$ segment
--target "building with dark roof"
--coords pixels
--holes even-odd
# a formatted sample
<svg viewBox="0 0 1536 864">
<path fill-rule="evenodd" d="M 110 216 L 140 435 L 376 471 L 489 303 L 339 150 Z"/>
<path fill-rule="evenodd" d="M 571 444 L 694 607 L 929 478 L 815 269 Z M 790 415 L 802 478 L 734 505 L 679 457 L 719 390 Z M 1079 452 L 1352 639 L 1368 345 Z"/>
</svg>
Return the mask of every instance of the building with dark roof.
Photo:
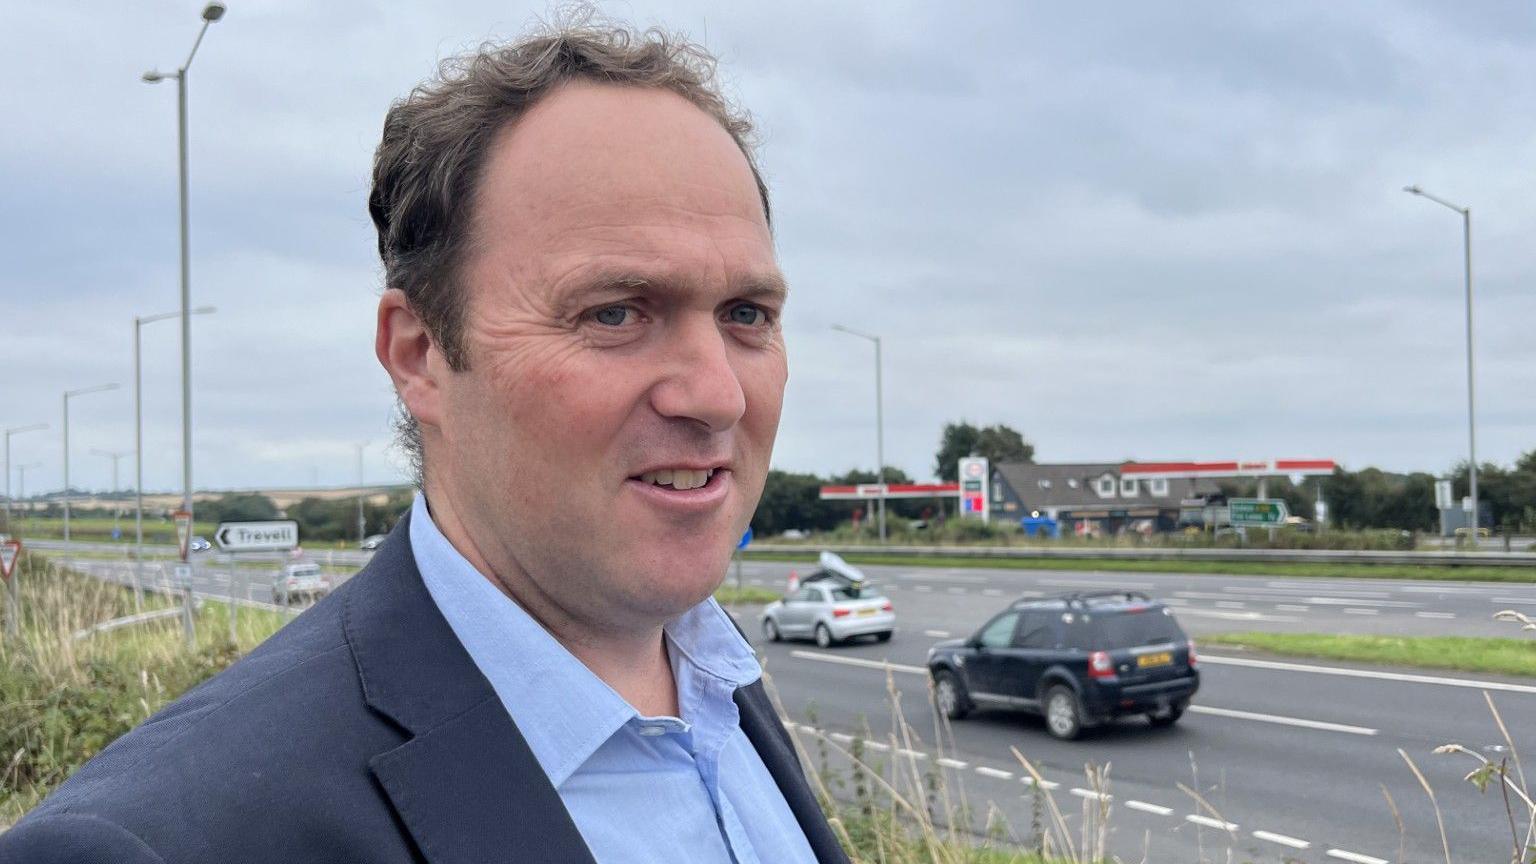
<svg viewBox="0 0 1536 864">
<path fill-rule="evenodd" d="M 1019 519 L 1036 515 L 1057 520 L 1063 533 L 1083 535 L 1110 536 L 1127 531 L 1174 531 L 1178 523 L 1182 501 L 1221 492 L 1215 482 L 1208 479 L 1142 479 L 1120 476 L 1121 463 L 1082 463 L 1046 464 L 1017 462 L 992 465 L 991 518 L 1016 523 Z"/>
</svg>

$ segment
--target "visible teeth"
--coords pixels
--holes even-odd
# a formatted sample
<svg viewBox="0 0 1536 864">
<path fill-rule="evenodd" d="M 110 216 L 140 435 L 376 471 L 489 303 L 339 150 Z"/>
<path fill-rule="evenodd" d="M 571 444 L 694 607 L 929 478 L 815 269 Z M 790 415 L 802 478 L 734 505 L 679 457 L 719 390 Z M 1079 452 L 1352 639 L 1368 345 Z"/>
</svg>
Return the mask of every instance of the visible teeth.
<svg viewBox="0 0 1536 864">
<path fill-rule="evenodd" d="M 686 469 L 662 469 L 657 471 L 644 473 L 640 477 L 641 482 L 659 485 L 669 485 L 678 490 L 688 490 L 705 486 L 717 469 L 696 470 Z"/>
</svg>

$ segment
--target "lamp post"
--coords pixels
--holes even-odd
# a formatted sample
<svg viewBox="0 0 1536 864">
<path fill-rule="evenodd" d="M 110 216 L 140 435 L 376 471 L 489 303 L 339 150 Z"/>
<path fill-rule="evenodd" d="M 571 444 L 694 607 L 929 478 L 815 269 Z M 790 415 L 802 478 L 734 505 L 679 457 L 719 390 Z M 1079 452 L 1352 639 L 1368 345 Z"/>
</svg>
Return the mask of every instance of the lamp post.
<svg viewBox="0 0 1536 864">
<path fill-rule="evenodd" d="M 143 497 L 142 460 L 143 456 L 142 431 L 141 329 L 145 324 L 182 317 L 181 312 L 168 312 L 145 316 L 135 316 L 134 321 L 134 357 L 135 473 L 135 593 L 137 601 L 141 596 L 142 585 L 143 535 L 142 527 Z M 192 314 L 213 314 L 217 308 L 210 306 L 204 306 L 191 310 Z"/>
<path fill-rule="evenodd" d="M 226 10 L 224 3 L 213 0 L 204 7 L 201 15 L 203 23 L 185 63 L 174 73 L 146 72 L 141 78 L 148 83 L 154 83 L 169 77 L 177 80 L 178 104 L 179 207 L 180 214 L 180 294 L 182 386 L 183 508 L 189 514 L 193 511 L 192 488 L 190 349 L 190 281 L 188 193 L 187 73 L 208 27 L 222 18 Z"/>
<path fill-rule="evenodd" d="M 64 474 L 63 495 L 63 538 L 65 546 L 64 550 L 66 559 L 69 551 L 70 536 L 69 437 L 69 400 L 74 397 L 119 389 L 120 384 L 110 383 L 63 392 L 63 470 Z"/>
<path fill-rule="evenodd" d="M 357 457 L 358 487 L 357 510 L 358 539 L 360 548 L 365 536 L 364 488 L 364 464 L 363 455 L 369 442 L 355 444 Z"/>
<path fill-rule="evenodd" d="M 883 453 L 883 402 L 881 338 L 845 327 L 834 323 L 831 329 L 871 341 L 875 349 L 875 368 L 877 431 L 877 482 L 879 486 L 878 499 L 878 528 L 880 541 L 884 543 L 887 537 L 886 520 L 886 490 Z"/>
<path fill-rule="evenodd" d="M 1427 199 L 1459 213 L 1463 220 L 1465 296 L 1466 304 L 1466 347 L 1467 397 L 1469 447 L 1469 489 L 1472 513 L 1471 536 L 1474 547 L 1477 543 L 1480 518 L 1475 436 L 1475 419 L 1473 337 L 1473 292 L 1471 254 L 1470 208 L 1460 206 L 1427 192 L 1417 185 L 1404 186 L 1404 191 Z"/>
<path fill-rule="evenodd" d="M 116 493 L 119 487 L 119 471 L 118 471 L 120 460 L 123 456 L 132 455 L 132 451 L 110 451 L 94 448 L 93 447 L 91 453 L 108 458 L 112 460 L 112 479 L 111 492 Z"/>
<path fill-rule="evenodd" d="M 10 446 L 10 440 L 13 435 L 20 434 L 27 432 L 47 429 L 47 424 L 33 424 L 25 426 L 7 428 L 3 430 L 4 446 L 4 455 L 6 467 L 5 484 L 5 515 L 6 529 L 9 530 L 9 525 L 12 502 L 10 484 L 10 469 L 11 465 Z"/>
</svg>

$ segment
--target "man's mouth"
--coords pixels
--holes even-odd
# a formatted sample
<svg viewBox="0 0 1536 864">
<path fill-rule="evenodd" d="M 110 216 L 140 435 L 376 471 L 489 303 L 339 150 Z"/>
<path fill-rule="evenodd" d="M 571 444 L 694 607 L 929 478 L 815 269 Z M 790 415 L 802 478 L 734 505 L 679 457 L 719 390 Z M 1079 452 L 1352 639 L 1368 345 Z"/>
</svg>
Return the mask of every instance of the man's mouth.
<svg viewBox="0 0 1536 864">
<path fill-rule="evenodd" d="M 661 469 L 644 473 L 633 479 L 646 483 L 678 490 L 689 490 L 704 487 L 719 469 L 713 468 L 701 469 L 675 468 L 673 469 Z"/>
</svg>

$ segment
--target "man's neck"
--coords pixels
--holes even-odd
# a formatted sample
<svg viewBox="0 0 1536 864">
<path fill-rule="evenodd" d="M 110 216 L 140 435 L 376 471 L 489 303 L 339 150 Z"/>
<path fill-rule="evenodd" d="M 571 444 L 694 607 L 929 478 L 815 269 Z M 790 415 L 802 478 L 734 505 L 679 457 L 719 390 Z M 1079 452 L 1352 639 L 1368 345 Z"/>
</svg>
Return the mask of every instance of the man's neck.
<svg viewBox="0 0 1536 864">
<path fill-rule="evenodd" d="M 477 543 L 450 496 L 428 483 L 425 490 L 433 523 L 451 545 L 475 569 L 537 621 L 550 635 L 643 716 L 679 716 L 676 685 L 660 624 L 628 629 L 585 619 L 575 610 L 567 609 L 544 590 L 512 561 L 497 562 L 494 550 Z"/>
</svg>

